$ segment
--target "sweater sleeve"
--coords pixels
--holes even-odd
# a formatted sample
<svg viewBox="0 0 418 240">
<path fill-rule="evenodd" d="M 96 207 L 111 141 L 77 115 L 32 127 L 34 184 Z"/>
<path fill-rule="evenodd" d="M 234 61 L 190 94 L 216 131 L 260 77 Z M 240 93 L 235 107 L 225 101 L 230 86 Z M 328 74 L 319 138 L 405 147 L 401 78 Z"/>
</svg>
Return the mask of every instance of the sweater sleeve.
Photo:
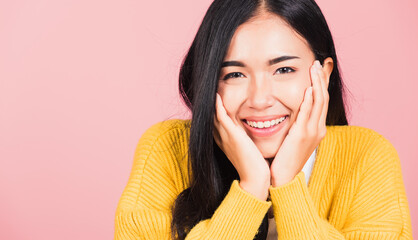
<svg viewBox="0 0 418 240">
<path fill-rule="evenodd" d="M 354 198 L 349 211 L 346 221 L 342 229 L 337 229 L 325 219 L 320 217 L 314 205 L 306 184 L 304 173 L 300 172 L 291 182 L 279 187 L 269 187 L 278 235 L 282 239 L 406 239 L 412 239 L 410 218 L 408 205 L 403 183 L 399 158 L 395 148 L 383 137 L 377 142 L 380 142 L 365 161 L 364 168 L 360 177 L 359 183 L 355 190 L 347 189 L 347 192 L 354 191 Z"/>
<path fill-rule="evenodd" d="M 171 151 L 167 146 L 173 147 L 173 142 L 181 141 L 180 136 L 172 129 L 161 134 L 161 128 L 153 126 L 142 135 L 135 152 L 134 161 L 128 182 L 119 201 L 115 216 L 115 240 L 142 239 L 153 239 L 166 240 L 171 239 L 171 231 L 170 226 L 172 218 L 171 208 L 177 196 L 183 190 L 178 188 L 183 180 L 176 176 L 181 176 L 175 168 L 173 162 L 176 161 L 175 152 Z M 239 185 L 238 180 L 233 180 L 229 191 L 210 219 L 202 220 L 192 228 L 186 238 L 187 240 L 200 239 L 235 239 L 252 240 L 257 233 L 259 227 L 265 215 L 272 204 L 270 201 L 262 201 L 244 190 Z"/>
</svg>

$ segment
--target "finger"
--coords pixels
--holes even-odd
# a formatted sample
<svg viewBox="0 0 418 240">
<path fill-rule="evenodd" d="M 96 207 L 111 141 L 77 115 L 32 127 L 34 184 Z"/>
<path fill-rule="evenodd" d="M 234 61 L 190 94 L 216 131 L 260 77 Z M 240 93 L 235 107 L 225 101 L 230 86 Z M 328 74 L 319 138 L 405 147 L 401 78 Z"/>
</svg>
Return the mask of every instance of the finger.
<svg viewBox="0 0 418 240">
<path fill-rule="evenodd" d="M 219 116 L 219 109 L 218 105 L 219 105 L 218 97 L 216 95 L 215 105 L 215 109 L 214 122 L 213 120 L 214 124 L 214 137 L 216 137 L 216 132 L 219 136 L 220 127 Z M 216 141 L 216 138 L 215 139 Z"/>
<path fill-rule="evenodd" d="M 215 112 L 214 123 L 216 127 L 219 126 L 219 106 L 218 93 L 216 93 L 215 106 Z"/>
<path fill-rule="evenodd" d="M 228 115 L 225 108 L 224 109 L 223 102 L 221 96 L 217 93 L 217 97 L 216 104 L 217 112 L 218 124 L 219 124 L 218 128 L 220 139 L 223 139 L 228 137 L 229 135 L 229 131 L 234 128 L 234 125 L 232 121 Z"/>
<path fill-rule="evenodd" d="M 218 119 L 222 125 L 223 124 L 227 129 L 231 129 L 235 127 L 235 125 L 232 120 L 227 113 L 222 100 L 221 96 L 217 93 L 217 101 L 218 115 Z"/>
<path fill-rule="evenodd" d="M 216 111 L 214 119 L 214 123 L 213 136 L 217 145 L 223 150 L 222 145 L 222 136 L 226 137 L 225 136 L 225 130 L 222 123 L 218 120 L 222 118 L 221 114 L 222 115 L 221 111 L 222 111 L 221 107 L 222 105 L 222 101 L 218 93 L 216 95 L 216 100 L 215 107 Z"/>
<path fill-rule="evenodd" d="M 213 136 L 215 141 L 218 146 L 222 149 L 221 144 L 221 138 L 219 133 L 216 127 L 213 131 Z"/>
<path fill-rule="evenodd" d="M 223 117 L 225 109 L 223 107 L 222 99 L 218 93 L 216 93 L 216 101 L 215 105 L 216 109 L 216 115 L 214 119 L 214 123 L 217 130 L 220 135 L 222 136 L 224 132 L 224 125 L 223 121 L 224 117 Z"/>
<path fill-rule="evenodd" d="M 218 93 L 216 93 L 216 101 L 215 105 L 216 109 L 216 119 L 219 123 L 220 118 L 222 113 L 221 114 L 221 109 L 222 101 Z"/>
<path fill-rule="evenodd" d="M 225 123 L 225 119 L 226 119 L 225 115 L 227 115 L 226 112 L 225 107 L 224 109 L 222 99 L 218 93 L 216 93 L 216 111 L 217 119 L 218 123 L 224 125 Z"/>
<path fill-rule="evenodd" d="M 302 103 L 296 120 L 297 124 L 302 126 L 306 126 L 309 119 L 310 113 L 311 113 L 313 100 L 312 93 L 313 89 L 312 86 L 306 89 L 303 102 Z"/>
<path fill-rule="evenodd" d="M 308 127 L 315 127 L 315 129 L 318 125 L 323 108 L 323 90 L 321 82 L 320 75 L 318 68 L 319 63 L 320 62 L 316 61 L 315 62 L 311 68 L 311 76 L 313 88 L 313 104 L 312 111 L 310 119 L 311 119 L 310 126 Z"/>
<path fill-rule="evenodd" d="M 325 99 L 327 95 L 328 91 L 327 92 L 328 84 L 328 80 L 325 78 L 327 78 L 323 68 L 320 64 L 319 66 L 321 66 L 317 69 L 319 70 L 318 73 L 320 81 L 319 81 L 321 85 L 323 97 Z"/>
<path fill-rule="evenodd" d="M 318 124 L 318 130 L 325 127 L 326 125 L 326 116 L 328 111 L 329 99 L 328 86 L 328 82 L 327 77 L 322 67 L 321 66 L 319 73 L 319 74 L 321 81 L 323 97 L 323 105 L 320 117 Z"/>
</svg>

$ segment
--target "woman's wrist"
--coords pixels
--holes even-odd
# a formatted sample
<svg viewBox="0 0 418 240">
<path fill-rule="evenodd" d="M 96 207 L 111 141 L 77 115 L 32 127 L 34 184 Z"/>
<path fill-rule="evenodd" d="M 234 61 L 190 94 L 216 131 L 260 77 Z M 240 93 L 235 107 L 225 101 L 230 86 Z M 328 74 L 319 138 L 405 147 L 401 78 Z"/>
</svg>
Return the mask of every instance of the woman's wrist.
<svg viewBox="0 0 418 240">
<path fill-rule="evenodd" d="M 266 201 L 268 197 L 269 193 L 270 181 L 270 179 L 263 181 L 241 181 L 239 182 L 239 186 L 245 191 L 251 194 L 259 199 L 263 201 Z"/>
<path fill-rule="evenodd" d="M 272 187 L 279 187 L 286 184 L 290 182 L 294 179 L 297 174 L 298 173 L 291 172 L 293 173 L 287 172 L 285 173 L 279 173 L 275 175 L 273 175 L 271 181 Z"/>
</svg>

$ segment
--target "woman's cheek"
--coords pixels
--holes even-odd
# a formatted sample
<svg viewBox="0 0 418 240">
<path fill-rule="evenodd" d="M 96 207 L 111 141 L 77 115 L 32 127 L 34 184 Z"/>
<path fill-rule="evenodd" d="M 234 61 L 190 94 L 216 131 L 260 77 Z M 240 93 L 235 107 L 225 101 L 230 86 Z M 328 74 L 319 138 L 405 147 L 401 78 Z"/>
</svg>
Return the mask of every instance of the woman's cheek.
<svg viewBox="0 0 418 240">
<path fill-rule="evenodd" d="M 305 84 L 300 83 L 298 84 L 293 84 L 288 88 L 287 95 L 286 99 L 288 99 L 288 106 L 290 106 L 291 107 L 293 112 L 297 111 L 299 107 L 303 100 L 305 89 L 308 87 L 305 87 Z"/>
</svg>

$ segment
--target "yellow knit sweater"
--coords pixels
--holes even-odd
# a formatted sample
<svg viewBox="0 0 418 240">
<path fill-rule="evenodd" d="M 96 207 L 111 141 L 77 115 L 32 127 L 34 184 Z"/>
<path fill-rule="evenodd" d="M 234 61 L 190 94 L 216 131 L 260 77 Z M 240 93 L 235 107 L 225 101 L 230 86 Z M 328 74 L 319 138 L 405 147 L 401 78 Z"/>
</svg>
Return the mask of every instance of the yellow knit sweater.
<svg viewBox="0 0 418 240">
<path fill-rule="evenodd" d="M 412 239 L 410 215 L 402 177 L 400 161 L 397 152 L 389 141 L 373 130 L 356 126 L 327 126 L 327 133 L 324 139 L 320 142 L 312 174 L 307 186 L 302 170 L 291 182 L 276 188 L 270 186 L 271 201 L 263 201 L 240 188 L 238 180 L 234 180 L 226 196 L 211 218 L 200 222 L 192 228 L 186 239 L 237 240 L 252 240 L 269 208 L 273 205 L 274 217 L 279 239 Z M 140 139 L 135 152 L 133 166 L 129 179 L 118 204 L 115 217 L 115 240 L 129 239 L 158 240 L 170 240 L 171 207 L 178 194 L 189 186 L 187 162 L 187 152 L 190 129 L 190 120 L 175 120 L 165 121 L 155 124 L 146 131 Z"/>
</svg>

